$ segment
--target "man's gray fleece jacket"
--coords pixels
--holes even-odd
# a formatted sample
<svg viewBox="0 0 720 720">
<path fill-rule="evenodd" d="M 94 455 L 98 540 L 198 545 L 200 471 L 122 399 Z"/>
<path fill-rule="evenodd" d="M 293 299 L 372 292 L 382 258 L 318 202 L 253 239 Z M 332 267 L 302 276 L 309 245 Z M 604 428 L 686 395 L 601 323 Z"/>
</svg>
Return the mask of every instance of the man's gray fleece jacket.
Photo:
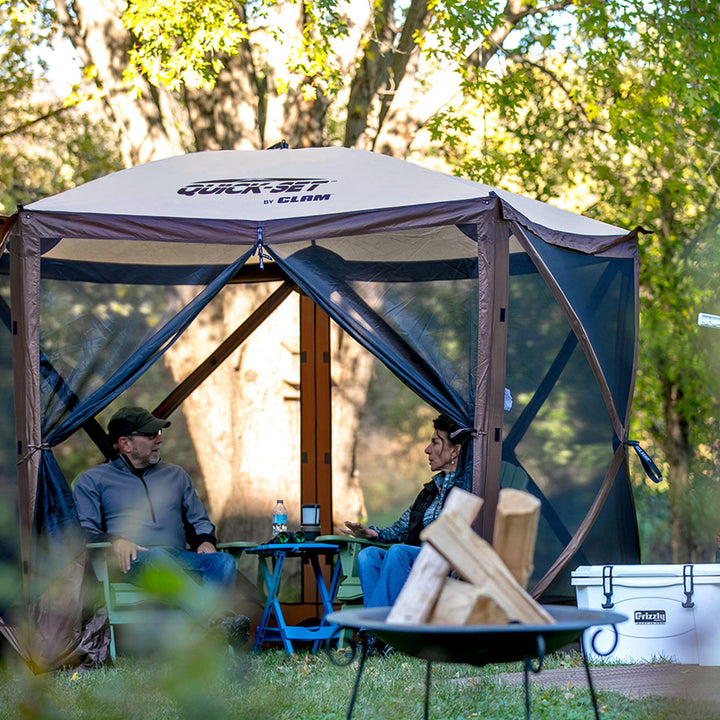
<svg viewBox="0 0 720 720">
<path fill-rule="evenodd" d="M 216 544 L 215 530 L 195 490 L 190 476 L 181 467 L 163 462 L 147 468 L 140 477 L 131 471 L 121 457 L 109 462 L 95 467 L 81 474 L 75 483 L 74 496 L 79 519 L 88 542 L 112 541 L 121 537 L 144 547 L 162 547 L 184 550 L 188 544 L 192 550 L 205 540 Z"/>
</svg>

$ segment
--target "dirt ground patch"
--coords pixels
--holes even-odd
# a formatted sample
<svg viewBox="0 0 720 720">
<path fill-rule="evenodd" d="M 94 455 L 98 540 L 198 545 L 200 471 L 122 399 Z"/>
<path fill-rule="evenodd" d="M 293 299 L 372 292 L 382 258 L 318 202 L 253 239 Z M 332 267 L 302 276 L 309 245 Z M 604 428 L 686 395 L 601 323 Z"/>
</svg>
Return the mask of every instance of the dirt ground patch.
<svg viewBox="0 0 720 720">
<path fill-rule="evenodd" d="M 590 667 L 593 684 L 596 690 L 615 691 L 632 698 L 655 696 L 700 700 L 717 703 L 720 710 L 720 667 L 664 663 L 660 664 L 620 665 Z M 563 669 L 547 670 L 531 675 L 531 683 L 541 686 L 564 686 L 571 685 L 580 688 L 587 688 L 588 684 L 585 669 L 581 667 Z M 507 673 L 498 676 L 498 680 L 512 684 L 523 683 L 523 673 Z"/>
</svg>

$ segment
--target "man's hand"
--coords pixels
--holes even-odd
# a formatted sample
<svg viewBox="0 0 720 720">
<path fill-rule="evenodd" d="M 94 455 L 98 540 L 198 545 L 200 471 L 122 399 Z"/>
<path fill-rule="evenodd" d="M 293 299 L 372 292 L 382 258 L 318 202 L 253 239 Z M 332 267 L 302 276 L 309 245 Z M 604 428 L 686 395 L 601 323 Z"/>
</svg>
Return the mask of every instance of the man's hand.
<svg viewBox="0 0 720 720">
<path fill-rule="evenodd" d="M 199 554 L 215 553 L 217 551 L 215 547 L 212 543 L 208 541 L 203 541 L 198 547 L 196 551 Z"/>
<path fill-rule="evenodd" d="M 119 567 L 124 574 L 130 570 L 131 564 L 137 557 L 137 552 L 141 550 L 149 549 L 122 538 L 120 538 L 112 543 L 113 549 L 115 553 Z"/>
<path fill-rule="evenodd" d="M 347 529 L 339 528 L 342 533 L 358 538 L 373 540 L 377 540 L 378 536 L 377 531 L 362 524 L 346 521 L 345 525 Z"/>
</svg>

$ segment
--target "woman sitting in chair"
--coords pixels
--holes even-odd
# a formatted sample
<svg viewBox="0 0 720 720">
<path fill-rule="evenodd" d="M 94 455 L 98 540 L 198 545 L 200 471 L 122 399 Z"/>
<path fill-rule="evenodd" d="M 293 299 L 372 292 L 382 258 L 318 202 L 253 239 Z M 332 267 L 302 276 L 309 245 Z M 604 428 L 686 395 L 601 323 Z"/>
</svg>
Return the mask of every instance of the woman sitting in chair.
<svg viewBox="0 0 720 720">
<path fill-rule="evenodd" d="M 431 471 L 436 474 L 424 486 L 413 503 L 393 525 L 383 528 L 346 521 L 344 533 L 359 538 L 373 540 L 392 545 L 387 549 L 376 547 L 367 547 L 357 555 L 358 571 L 365 607 L 377 607 L 393 605 L 409 575 L 412 565 L 420 550 L 420 532 L 438 517 L 449 492 L 455 486 L 470 491 L 471 473 L 459 471 L 459 457 L 463 441 L 471 435 L 467 428 L 462 428 L 444 415 L 440 415 L 433 421 L 434 431 L 429 445 L 425 448 Z"/>
</svg>

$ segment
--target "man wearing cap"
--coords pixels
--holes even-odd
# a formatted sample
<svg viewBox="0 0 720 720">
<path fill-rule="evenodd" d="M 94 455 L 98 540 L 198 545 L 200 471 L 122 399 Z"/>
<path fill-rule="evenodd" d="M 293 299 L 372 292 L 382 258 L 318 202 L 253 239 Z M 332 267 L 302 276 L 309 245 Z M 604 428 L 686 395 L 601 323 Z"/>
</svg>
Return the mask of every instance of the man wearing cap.
<svg viewBox="0 0 720 720">
<path fill-rule="evenodd" d="M 176 592 L 178 604 L 192 614 L 214 614 L 231 609 L 236 577 L 236 565 L 231 555 L 217 552 L 215 530 L 187 472 L 178 466 L 160 460 L 160 450 L 163 440 L 162 433 L 171 423 L 155 416 L 142 407 L 122 407 L 112 417 L 108 425 L 108 436 L 118 454 L 117 458 L 82 473 L 75 482 L 74 497 L 80 522 L 88 542 L 111 542 L 120 569 L 131 583 L 152 587 L 153 571 L 173 569 L 181 579 Z M 222 627 L 240 647 L 247 638 L 249 619 L 229 614 Z M 194 578 L 199 578 L 204 593 L 200 593 Z"/>
</svg>

